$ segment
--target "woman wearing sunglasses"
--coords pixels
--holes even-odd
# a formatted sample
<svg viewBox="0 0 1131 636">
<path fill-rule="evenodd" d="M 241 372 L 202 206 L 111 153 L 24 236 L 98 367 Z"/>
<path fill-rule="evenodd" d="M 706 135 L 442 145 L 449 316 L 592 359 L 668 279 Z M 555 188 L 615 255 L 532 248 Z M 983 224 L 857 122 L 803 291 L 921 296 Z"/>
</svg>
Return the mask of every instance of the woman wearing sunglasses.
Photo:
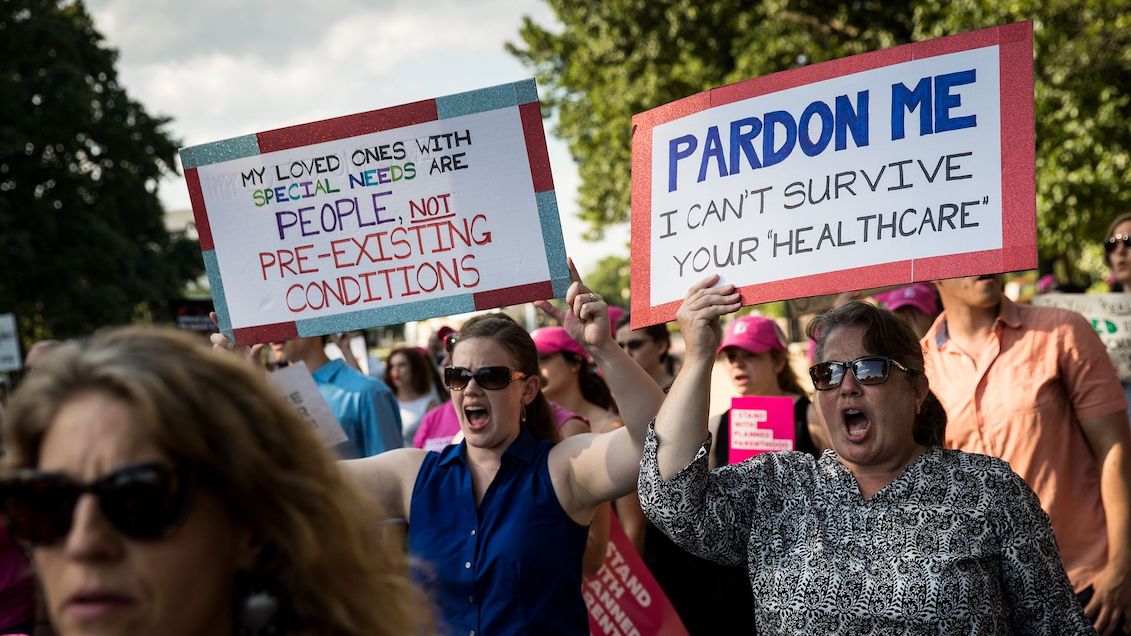
<svg viewBox="0 0 1131 636">
<path fill-rule="evenodd" d="M 677 315 L 688 347 L 684 366 L 648 435 L 641 467 L 640 495 L 646 514 L 678 543 L 708 559 L 748 568 L 758 632 L 780 634 L 930 633 L 935 634 L 1093 634 L 1071 590 L 1047 519 L 1031 489 L 1003 462 L 993 458 L 943 449 L 931 443 L 938 434 L 935 410 L 923 408 L 929 392 L 920 345 L 907 325 L 889 311 L 854 301 L 821 315 L 810 324 L 809 335 L 817 342 L 812 374 L 818 407 L 829 429 L 833 447 L 819 458 L 796 452 L 765 454 L 708 472 L 707 396 L 698 388 L 708 382 L 720 333 L 718 318 L 739 308 L 739 297 L 732 285 L 712 287 L 714 276 L 693 286 Z"/>
<path fill-rule="evenodd" d="M 141 635 L 252 634 L 411 634 L 427 628 L 426 600 L 410 586 L 404 561 L 381 540 L 371 502 L 349 484 L 308 423 L 271 391 L 263 377 L 238 358 L 214 352 L 188 333 L 132 327 L 98 334 L 84 344 L 65 344 L 40 361 L 15 394 L 5 422 L 6 464 L 0 487 L 0 509 L 14 537 L 29 545 L 54 629 L 59 634 Z"/>
<path fill-rule="evenodd" d="M 1110 285 L 1112 292 L 1131 293 L 1131 211 L 1117 216 L 1109 225 L 1107 236 L 1103 244 L 1104 252 L 1104 261 L 1111 270 Z M 1131 382 L 1121 379 L 1124 395 L 1128 402 L 1128 416 L 1131 421 Z"/>
<path fill-rule="evenodd" d="M 575 435 L 554 443 L 557 436 L 547 400 L 541 393 L 537 350 L 529 335 L 512 321 L 488 317 L 462 329 L 444 374 L 464 439 L 438 453 L 405 448 L 345 464 L 394 515 L 408 520 L 409 552 L 428 567 L 424 575 L 450 631 L 459 634 L 588 634 L 588 619 L 581 593 L 582 561 L 588 526 L 600 504 L 626 494 L 635 487 L 645 427 L 664 396 L 646 374 L 612 341 L 605 302 L 576 281 L 567 292 L 568 313 L 539 304 L 557 317 L 605 371 L 620 405 L 625 409 L 625 427 L 609 433 Z M 617 389 L 626 387 L 635 389 L 622 395 Z"/>
<path fill-rule="evenodd" d="M 1104 261 L 1111 270 L 1112 278 L 1111 292 L 1131 292 L 1131 212 L 1118 215 L 1110 224 L 1103 244 L 1104 252 Z"/>
<path fill-rule="evenodd" d="M 615 335 L 618 345 L 622 347 L 636 363 L 644 369 L 663 390 L 667 391 L 674 378 L 671 368 L 671 358 L 670 354 L 671 340 L 666 324 L 653 325 L 637 329 L 631 328 L 631 315 L 625 314 L 617 321 Z"/>
</svg>

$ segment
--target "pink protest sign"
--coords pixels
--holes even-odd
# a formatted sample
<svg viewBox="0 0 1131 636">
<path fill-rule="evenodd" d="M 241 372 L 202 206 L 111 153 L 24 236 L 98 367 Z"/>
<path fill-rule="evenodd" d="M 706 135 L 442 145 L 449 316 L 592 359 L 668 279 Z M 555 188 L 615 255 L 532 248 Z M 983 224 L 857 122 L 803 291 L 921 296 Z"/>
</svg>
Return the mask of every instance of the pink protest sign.
<svg viewBox="0 0 1131 636">
<path fill-rule="evenodd" d="M 782 397 L 755 396 L 733 398 L 729 422 L 729 439 L 728 460 L 731 465 L 765 452 L 788 451 L 795 449 L 794 413 L 794 402 L 792 398 Z"/>
<path fill-rule="evenodd" d="M 687 631 L 675 610 L 633 546 L 614 515 L 610 520 L 610 536 L 604 563 L 597 573 L 584 579 L 581 590 L 589 612 L 590 633 L 595 636 L 688 636 Z"/>
<path fill-rule="evenodd" d="M 713 273 L 739 288 L 744 305 L 959 276 L 1026 269 L 1036 266 L 1036 224 L 1032 22 L 1020 22 L 814 64 L 705 91 L 633 116 L 631 312 L 635 328 L 671 320 L 691 283 Z"/>
</svg>

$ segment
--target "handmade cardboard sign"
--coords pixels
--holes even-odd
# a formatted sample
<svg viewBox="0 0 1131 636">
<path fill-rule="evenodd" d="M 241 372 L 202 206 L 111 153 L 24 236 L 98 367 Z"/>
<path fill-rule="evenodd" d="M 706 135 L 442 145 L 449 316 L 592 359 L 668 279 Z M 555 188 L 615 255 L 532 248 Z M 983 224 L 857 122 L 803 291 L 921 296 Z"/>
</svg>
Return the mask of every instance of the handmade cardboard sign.
<svg viewBox="0 0 1131 636">
<path fill-rule="evenodd" d="M 589 614 L 590 634 L 594 636 L 687 636 L 687 631 L 680 618 L 615 517 L 611 516 L 609 538 L 605 559 L 598 572 L 583 579 L 582 592 Z"/>
<path fill-rule="evenodd" d="M 771 396 L 733 397 L 730 411 L 728 460 L 729 464 L 735 464 L 762 453 L 795 450 L 796 438 L 794 427 L 794 401 L 791 397 Z"/>
<path fill-rule="evenodd" d="M 745 305 L 934 279 L 1035 267 L 1036 237 L 1033 119 L 1032 24 L 1025 22 L 927 41 L 804 67 L 706 91 L 633 117 L 632 222 L 632 306 L 633 328 L 670 320 L 691 284 L 713 273 L 740 288 Z"/>
<path fill-rule="evenodd" d="M 14 314 L 6 313 L 0 315 L 0 372 L 15 371 L 21 368 L 21 357 L 18 336 Z"/>
<path fill-rule="evenodd" d="M 520 82 L 181 149 L 181 157 L 221 331 L 240 344 L 326 334 L 495 307 L 564 295 L 569 279 L 535 81 Z"/>
<path fill-rule="evenodd" d="M 1055 293 L 1035 296 L 1032 301 L 1032 305 L 1065 308 L 1081 313 L 1092 325 L 1105 345 L 1122 381 L 1126 383 L 1131 382 L 1131 295 L 1115 293 L 1101 294 L 1070 294 Z"/>
<path fill-rule="evenodd" d="M 305 364 L 300 361 L 274 371 L 267 375 L 272 385 L 283 398 L 297 410 L 299 414 L 311 423 L 325 446 L 331 448 L 343 442 L 347 441 L 348 437 L 335 417 Z"/>
</svg>

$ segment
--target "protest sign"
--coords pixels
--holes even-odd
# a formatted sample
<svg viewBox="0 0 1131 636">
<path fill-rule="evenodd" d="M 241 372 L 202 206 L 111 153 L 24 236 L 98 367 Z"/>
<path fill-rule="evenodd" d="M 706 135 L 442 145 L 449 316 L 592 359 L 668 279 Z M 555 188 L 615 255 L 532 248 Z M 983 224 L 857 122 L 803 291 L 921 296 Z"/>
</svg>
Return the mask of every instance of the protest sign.
<svg viewBox="0 0 1131 636">
<path fill-rule="evenodd" d="M 535 81 L 529 80 L 181 149 L 181 157 L 221 331 L 240 344 L 327 334 L 495 307 L 564 295 L 569 279 Z"/>
<path fill-rule="evenodd" d="M 715 273 L 740 288 L 744 305 L 950 277 L 1031 268 L 1036 262 L 1032 44 L 1032 24 L 1025 22 L 912 44 L 795 69 L 706 91 L 633 117 L 632 218 L 632 315 L 635 328 L 672 319 L 679 302 L 693 282 Z"/>
<path fill-rule="evenodd" d="M 314 380 L 312 375 L 303 362 L 299 361 L 274 371 L 267 375 L 269 380 L 280 396 L 295 408 L 298 413 L 313 425 L 319 437 L 327 448 L 334 447 L 348 439 Z"/>
<path fill-rule="evenodd" d="M 729 420 L 729 436 L 728 463 L 735 464 L 762 453 L 795 450 L 794 409 L 794 401 L 791 397 L 771 396 L 733 397 Z"/>
<path fill-rule="evenodd" d="M 687 636 L 687 631 L 675 610 L 628 538 L 614 515 L 610 520 L 610 533 L 605 560 L 598 572 L 583 579 L 582 592 L 589 614 L 590 634 L 597 636 Z"/>
<path fill-rule="evenodd" d="M 1055 293 L 1036 296 L 1031 303 L 1037 306 L 1058 307 L 1073 310 L 1083 315 L 1091 324 L 1105 345 L 1122 381 L 1131 383 L 1131 294 L 1070 294 Z"/>
<path fill-rule="evenodd" d="M 214 309 L 211 299 L 192 299 L 184 298 L 175 300 L 170 303 L 170 312 L 177 328 L 203 334 L 210 334 L 215 332 L 216 328 L 209 315 Z"/>
<path fill-rule="evenodd" d="M 21 369 L 21 356 L 15 318 L 11 313 L 0 314 L 0 372 L 15 371 Z"/>
</svg>

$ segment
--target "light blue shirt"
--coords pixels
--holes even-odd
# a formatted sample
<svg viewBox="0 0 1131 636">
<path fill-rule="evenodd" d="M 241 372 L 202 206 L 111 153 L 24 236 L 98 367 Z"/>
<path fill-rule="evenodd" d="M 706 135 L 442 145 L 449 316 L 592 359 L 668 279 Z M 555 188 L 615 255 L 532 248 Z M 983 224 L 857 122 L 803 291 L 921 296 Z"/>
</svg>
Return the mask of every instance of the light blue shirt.
<svg viewBox="0 0 1131 636">
<path fill-rule="evenodd" d="M 314 379 L 338 421 L 349 439 L 333 449 L 344 459 L 350 459 L 369 456 L 402 446 L 401 421 L 399 410 L 394 394 L 382 381 L 366 376 L 348 366 L 339 358 L 329 362 L 313 372 Z"/>
</svg>

